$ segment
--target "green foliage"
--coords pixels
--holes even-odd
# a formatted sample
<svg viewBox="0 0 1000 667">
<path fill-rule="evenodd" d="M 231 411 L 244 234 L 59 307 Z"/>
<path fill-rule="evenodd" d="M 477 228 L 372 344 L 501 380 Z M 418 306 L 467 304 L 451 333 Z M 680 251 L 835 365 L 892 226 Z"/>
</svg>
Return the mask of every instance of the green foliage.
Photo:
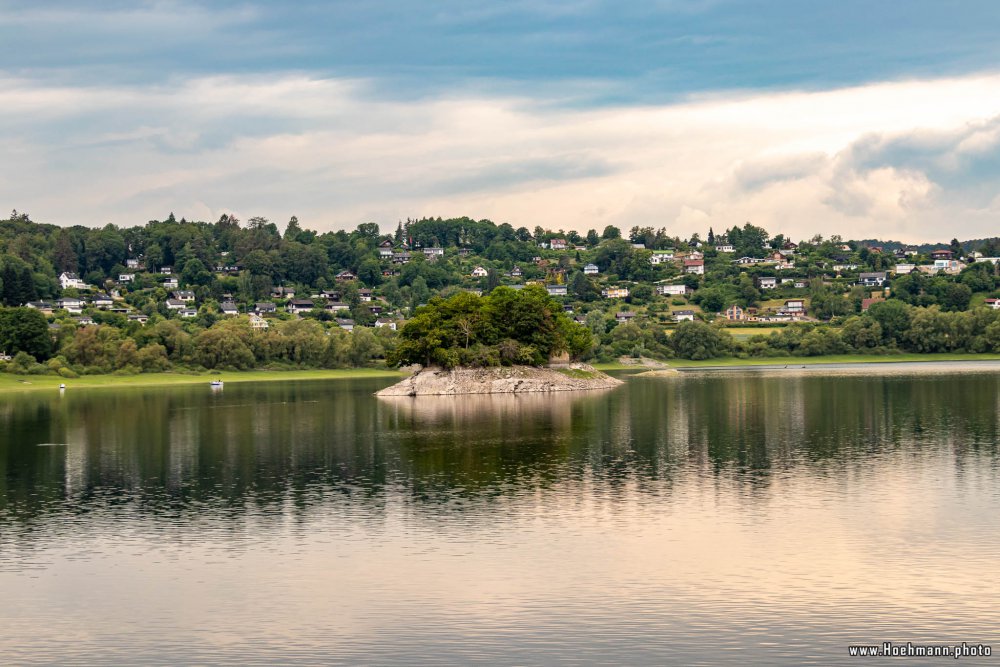
<svg viewBox="0 0 1000 667">
<path fill-rule="evenodd" d="M 47 359 L 51 352 L 52 342 L 49 333 L 47 320 L 39 311 L 29 308 L 17 307 L 19 308 L 0 308 L 0 350 L 10 354 L 14 354 L 22 351 L 38 359 Z"/>
<path fill-rule="evenodd" d="M 426 306 L 420 308 L 401 330 L 397 347 L 386 359 L 393 364 L 439 365 L 448 368 L 459 365 L 542 364 L 551 356 L 566 352 L 577 358 L 589 352 L 593 342 L 589 332 L 569 319 L 558 304 L 541 287 L 528 287 L 522 290 L 499 287 L 485 297 L 463 292 L 448 299 L 435 298 Z"/>
<path fill-rule="evenodd" d="M 733 342 L 731 336 L 726 332 L 703 322 L 693 321 L 685 321 L 679 323 L 670 339 L 671 348 L 676 356 L 684 359 L 701 360 L 725 356 L 733 349 Z"/>
</svg>

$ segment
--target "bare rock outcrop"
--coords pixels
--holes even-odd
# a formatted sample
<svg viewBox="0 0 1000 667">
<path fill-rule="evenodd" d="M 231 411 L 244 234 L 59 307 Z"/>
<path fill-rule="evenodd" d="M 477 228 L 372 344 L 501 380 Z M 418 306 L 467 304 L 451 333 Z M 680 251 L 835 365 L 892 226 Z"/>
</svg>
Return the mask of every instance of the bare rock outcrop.
<svg viewBox="0 0 1000 667">
<path fill-rule="evenodd" d="M 469 394 L 510 394 L 534 392 L 573 391 L 613 388 L 623 382 L 585 364 L 569 364 L 558 369 L 523 366 L 480 368 L 459 368 L 448 370 L 433 367 L 423 368 L 400 382 L 376 393 L 377 396 L 464 395 Z"/>
</svg>

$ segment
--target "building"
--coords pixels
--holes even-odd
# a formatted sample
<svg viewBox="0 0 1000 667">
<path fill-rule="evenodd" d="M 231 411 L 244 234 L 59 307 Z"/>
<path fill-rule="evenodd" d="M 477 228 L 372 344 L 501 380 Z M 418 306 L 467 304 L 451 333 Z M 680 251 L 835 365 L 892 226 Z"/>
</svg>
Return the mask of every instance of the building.
<svg viewBox="0 0 1000 667">
<path fill-rule="evenodd" d="M 339 318 L 335 320 L 339 327 L 347 331 L 353 331 L 355 324 L 354 319 L 343 319 Z"/>
<path fill-rule="evenodd" d="M 586 275 L 595 275 L 599 274 L 599 268 L 596 264 L 588 263 L 583 268 L 583 273 Z"/>
<path fill-rule="evenodd" d="M 45 314 L 50 315 L 55 308 L 54 304 L 48 302 L 42 301 L 34 301 L 32 302 L 28 302 L 24 305 L 26 307 L 38 310 Z"/>
<path fill-rule="evenodd" d="M 480 266 L 476 266 L 471 272 L 471 276 L 477 278 L 488 277 L 488 271 L 484 267 Z"/>
<path fill-rule="evenodd" d="M 250 324 L 251 328 L 255 331 L 263 331 L 268 329 L 269 327 L 267 320 L 260 316 L 255 314 L 250 314 Z"/>
<path fill-rule="evenodd" d="M 550 284 L 545 286 L 547 291 L 550 296 L 567 296 L 568 294 L 567 286 L 563 284 Z"/>
<path fill-rule="evenodd" d="M 774 289 L 778 286 L 777 277 L 757 277 L 757 283 L 758 287 L 762 290 Z"/>
<path fill-rule="evenodd" d="M 173 290 L 179 287 L 179 282 L 176 277 L 171 277 L 164 280 L 162 284 L 162 288 L 169 290 Z"/>
<path fill-rule="evenodd" d="M 689 274 L 700 275 L 704 275 L 704 260 L 698 259 L 688 259 L 684 261 L 684 272 Z"/>
<path fill-rule="evenodd" d="M 1000 299 L 996 298 L 989 298 L 985 300 L 985 305 L 990 308 L 996 310 L 1000 310 Z"/>
<path fill-rule="evenodd" d="M 610 287 L 602 290 L 602 297 L 611 299 L 618 298 L 627 298 L 629 295 L 629 290 L 625 287 Z"/>
<path fill-rule="evenodd" d="M 733 264 L 742 265 L 749 265 L 765 263 L 770 261 L 766 259 L 745 256 L 732 261 Z"/>
<path fill-rule="evenodd" d="M 286 307 L 286 311 L 292 314 L 298 315 L 304 312 L 308 312 L 314 308 L 314 302 L 307 299 L 294 299 L 289 301 L 288 305 Z"/>
<path fill-rule="evenodd" d="M 945 249 L 941 249 L 937 250 L 933 250 L 930 254 L 931 259 L 936 260 L 949 260 L 953 258 L 953 254 L 951 250 Z"/>
<path fill-rule="evenodd" d="M 197 309 L 191 308 L 185 308 L 177 312 L 180 318 L 192 318 L 197 317 L 198 313 Z"/>
<path fill-rule="evenodd" d="M 82 316 L 73 318 L 73 321 L 79 326 L 85 326 L 94 324 L 94 320 L 89 316 Z"/>
<path fill-rule="evenodd" d="M 172 297 L 177 300 L 182 301 L 186 303 L 195 302 L 195 296 L 193 291 L 187 290 L 177 290 L 172 293 Z"/>
<path fill-rule="evenodd" d="M 686 296 L 690 290 L 685 284 L 662 284 L 656 286 L 655 290 L 658 294 L 666 296 Z"/>
<path fill-rule="evenodd" d="M 79 277 L 76 273 L 64 272 L 59 277 L 60 287 L 65 290 L 70 288 L 81 289 L 85 289 L 87 286 L 85 282 L 79 278 Z"/>
<path fill-rule="evenodd" d="M 863 298 L 861 303 L 862 312 L 867 312 L 870 307 L 875 303 L 882 302 L 886 300 L 882 297 Z"/>
<path fill-rule="evenodd" d="M 631 311 L 623 311 L 616 313 L 615 318 L 617 322 L 622 323 L 630 321 L 636 317 L 636 313 Z"/>
<path fill-rule="evenodd" d="M 231 301 L 225 301 L 219 304 L 220 311 L 223 316 L 235 316 L 239 314 L 239 311 L 235 303 Z"/>
<path fill-rule="evenodd" d="M 131 273 L 122 273 L 118 275 L 117 283 L 124 284 L 134 282 L 135 278 L 135 274 Z"/>
<path fill-rule="evenodd" d="M 672 314 L 676 322 L 687 321 L 693 321 L 695 318 L 695 314 L 693 310 L 678 310 L 673 312 Z"/>
<path fill-rule="evenodd" d="M 746 317 L 744 309 L 736 304 L 734 304 L 725 310 L 725 316 L 728 321 L 743 321 Z"/>
<path fill-rule="evenodd" d="M 186 302 L 176 299 L 166 299 L 165 305 L 168 310 L 177 310 L 175 311 L 183 310 L 186 306 Z"/>
<path fill-rule="evenodd" d="M 653 251 L 650 260 L 651 264 L 658 265 L 674 261 L 675 255 L 673 251 Z"/>
<path fill-rule="evenodd" d="M 512 269 L 509 274 L 512 277 L 521 277 L 523 274 L 522 270 L 516 265 L 512 268 Z"/>
<path fill-rule="evenodd" d="M 291 299 L 295 297 L 295 291 L 291 288 L 283 287 L 278 287 L 272 288 L 271 297 L 275 299 Z"/>
<path fill-rule="evenodd" d="M 255 304 L 254 312 L 258 315 L 275 314 L 277 310 L 277 306 L 272 302 L 259 302 Z"/>
<path fill-rule="evenodd" d="M 139 259 L 135 258 L 126 259 L 126 268 L 133 269 L 141 269 L 141 263 Z"/>
<path fill-rule="evenodd" d="M 735 249 L 732 244 L 720 244 L 715 246 L 716 251 L 720 253 L 733 253 Z"/>
<path fill-rule="evenodd" d="M 565 250 L 568 246 L 566 239 L 562 238 L 552 238 L 549 243 L 549 247 L 553 250 Z"/>
<path fill-rule="evenodd" d="M 396 321 L 388 318 L 380 318 L 375 321 L 375 328 L 382 328 L 384 327 L 394 331 L 398 330 Z"/>
<path fill-rule="evenodd" d="M 379 244 L 379 255 L 381 259 L 388 259 L 392 258 L 393 254 L 393 246 L 392 241 L 386 239 Z"/>
<path fill-rule="evenodd" d="M 344 270 L 335 275 L 335 280 L 343 282 L 356 280 L 357 276 L 348 270 Z"/>
<path fill-rule="evenodd" d="M 444 249 L 441 247 L 427 247 L 423 249 L 424 255 L 429 259 L 435 259 L 444 255 Z"/>
<path fill-rule="evenodd" d="M 859 276 L 858 284 L 863 286 L 872 287 L 876 286 L 881 287 L 886 281 L 886 272 L 861 272 Z"/>
<path fill-rule="evenodd" d="M 172 273 L 172 267 L 170 266 L 164 266 L 160 268 L 159 273 L 162 275 L 171 275 Z"/>
<path fill-rule="evenodd" d="M 371 289 L 364 288 L 358 290 L 358 296 L 360 301 L 365 302 L 371 302 L 373 298 L 373 293 Z"/>
<path fill-rule="evenodd" d="M 97 293 L 91 298 L 90 302 L 92 306 L 102 309 L 110 308 L 113 304 L 113 300 L 112 297 L 104 293 Z"/>
<path fill-rule="evenodd" d="M 898 275 L 908 274 L 912 272 L 916 269 L 916 265 L 912 263 L 897 263 L 892 272 Z"/>
<path fill-rule="evenodd" d="M 65 297 L 59 299 L 55 302 L 57 308 L 65 310 L 70 313 L 77 314 L 81 313 L 84 305 L 84 303 L 81 299 L 74 297 Z"/>
<path fill-rule="evenodd" d="M 351 309 L 348 304 L 343 302 L 337 301 L 334 301 L 326 303 L 325 310 L 329 312 L 347 311 Z"/>
<path fill-rule="evenodd" d="M 411 258 L 411 253 L 404 251 L 400 252 L 394 252 L 392 255 L 392 264 L 405 264 L 409 262 Z"/>
</svg>

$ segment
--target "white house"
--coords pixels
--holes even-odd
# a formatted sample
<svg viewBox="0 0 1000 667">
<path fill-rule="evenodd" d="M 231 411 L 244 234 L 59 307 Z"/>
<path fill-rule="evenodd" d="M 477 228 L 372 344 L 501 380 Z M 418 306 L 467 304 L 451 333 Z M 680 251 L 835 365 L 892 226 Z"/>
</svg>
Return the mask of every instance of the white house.
<svg viewBox="0 0 1000 667">
<path fill-rule="evenodd" d="M 549 295 L 554 296 L 567 296 L 568 292 L 566 285 L 553 284 L 549 284 L 545 286 L 547 291 Z"/>
<path fill-rule="evenodd" d="M 550 249 L 555 250 L 565 250 L 568 246 L 566 239 L 562 238 L 554 238 L 550 240 L 549 245 Z"/>
<path fill-rule="evenodd" d="M 687 321 L 693 321 L 695 318 L 695 314 L 693 310 L 678 310 L 673 312 L 672 314 L 676 322 Z"/>
<path fill-rule="evenodd" d="M 235 303 L 228 301 L 221 303 L 219 307 L 222 315 L 227 316 L 235 316 L 239 314 L 238 308 Z"/>
<path fill-rule="evenodd" d="M 656 292 L 661 295 L 684 296 L 686 295 L 688 290 L 687 286 L 683 284 L 677 285 L 656 285 Z"/>
<path fill-rule="evenodd" d="M 483 266 L 477 266 L 472 270 L 471 275 L 473 277 L 480 278 L 488 276 L 488 272 Z"/>
<path fill-rule="evenodd" d="M 586 275 L 595 275 L 599 273 L 599 267 L 592 263 L 588 263 L 590 264 L 585 265 L 582 272 Z"/>
<path fill-rule="evenodd" d="M 758 287 L 763 290 L 772 289 L 777 287 L 778 283 L 776 277 L 760 277 L 757 279 Z"/>
<path fill-rule="evenodd" d="M 192 302 L 196 299 L 193 291 L 187 290 L 177 290 L 172 293 L 172 297 L 177 300 L 185 302 Z"/>
<path fill-rule="evenodd" d="M 716 251 L 720 253 L 733 253 L 735 249 L 732 244 L 720 244 L 715 246 Z"/>
<path fill-rule="evenodd" d="M 339 327 L 349 332 L 353 330 L 355 324 L 353 319 L 344 319 L 338 318 L 336 321 Z"/>
<path fill-rule="evenodd" d="M 256 331 L 260 331 L 267 330 L 269 327 L 267 320 L 260 316 L 255 314 L 250 314 L 250 325 L 252 329 Z"/>
<path fill-rule="evenodd" d="M 86 288 L 86 283 L 78 277 L 77 273 L 63 272 L 59 277 L 61 289 L 66 289 L 71 288 L 82 289 Z"/>
<path fill-rule="evenodd" d="M 886 281 L 886 272 L 870 272 L 868 273 L 860 273 L 858 283 L 860 285 L 871 287 L 876 286 L 881 287 Z"/>
<path fill-rule="evenodd" d="M 996 310 L 1000 310 L 1000 299 L 996 298 L 987 298 L 985 301 L 985 305 L 990 308 Z"/>
<path fill-rule="evenodd" d="M 674 261 L 675 256 L 673 251 L 653 251 L 650 260 L 651 264 L 657 265 Z"/>
<path fill-rule="evenodd" d="M 700 275 L 704 275 L 704 260 L 698 259 L 689 259 L 684 261 L 684 269 L 685 273 Z"/>
<path fill-rule="evenodd" d="M 298 315 L 298 314 L 312 310 L 314 307 L 313 301 L 304 299 L 295 299 L 290 300 L 286 308 L 287 312 Z"/>
<path fill-rule="evenodd" d="M 183 310 L 186 306 L 186 302 L 178 299 L 171 299 L 166 299 L 165 305 L 168 310 L 176 310 L 178 311 Z"/>
<path fill-rule="evenodd" d="M 445 250 L 441 247 L 427 247 L 423 249 L 423 253 L 429 258 L 434 258 L 443 256 Z"/>
<path fill-rule="evenodd" d="M 386 327 L 393 331 L 397 330 L 397 325 L 396 321 L 391 319 L 385 318 L 380 318 L 376 320 L 375 325 L 376 328 L 381 328 Z"/>
<path fill-rule="evenodd" d="M 162 284 L 163 288 L 170 290 L 173 290 L 179 287 L 179 281 L 175 277 L 171 277 L 164 280 Z"/>
<path fill-rule="evenodd" d="M 625 287 L 609 287 L 602 290 L 602 296 L 609 299 L 620 298 L 627 298 L 629 295 L 629 290 Z"/>
<path fill-rule="evenodd" d="M 183 318 L 192 318 L 197 317 L 198 313 L 197 309 L 191 308 L 185 308 L 179 311 L 178 310 L 178 315 Z"/>
<path fill-rule="evenodd" d="M 74 314 L 78 314 L 82 312 L 83 302 L 81 299 L 73 297 L 66 297 L 59 299 L 55 302 L 57 307 Z"/>
</svg>

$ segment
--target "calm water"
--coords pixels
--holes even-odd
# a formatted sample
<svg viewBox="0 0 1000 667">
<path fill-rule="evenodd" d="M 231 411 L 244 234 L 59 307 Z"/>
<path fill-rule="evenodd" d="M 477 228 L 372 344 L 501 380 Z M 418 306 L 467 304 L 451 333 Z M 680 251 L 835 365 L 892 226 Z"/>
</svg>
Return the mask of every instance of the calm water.
<svg viewBox="0 0 1000 667">
<path fill-rule="evenodd" d="M 1000 656 L 1000 417 L 1000 373 L 858 376 L 752 372 L 638 379 L 606 394 L 378 400 L 370 394 L 388 382 L 372 380 L 231 385 L 214 395 L 208 387 L 108 390 L 0 397 L 0 662 L 7 664 L 789 664 L 866 664 L 846 654 L 850 643 L 984 642 Z"/>
</svg>

